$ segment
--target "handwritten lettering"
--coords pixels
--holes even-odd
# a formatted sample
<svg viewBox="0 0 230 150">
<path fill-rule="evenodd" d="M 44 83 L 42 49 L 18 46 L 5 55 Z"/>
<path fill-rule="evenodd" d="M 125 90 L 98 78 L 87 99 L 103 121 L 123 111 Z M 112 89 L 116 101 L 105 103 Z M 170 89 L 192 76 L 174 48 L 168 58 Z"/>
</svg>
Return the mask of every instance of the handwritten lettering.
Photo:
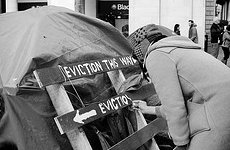
<svg viewBox="0 0 230 150">
<path fill-rule="evenodd" d="M 119 58 L 122 64 L 125 65 L 134 65 L 135 62 L 133 60 L 131 56 L 129 56 L 125 57 Z"/>
<path fill-rule="evenodd" d="M 74 64 L 72 65 L 62 66 L 65 73 L 66 77 L 70 78 L 74 78 L 83 76 L 96 74 L 99 73 L 117 69 L 117 68 L 121 68 L 129 66 L 135 65 L 136 61 L 131 57 L 133 56 L 122 56 L 124 57 L 119 57 L 107 59 L 103 59 L 89 62 Z"/>
<path fill-rule="evenodd" d="M 110 99 L 105 102 L 99 103 L 98 105 L 102 113 L 104 114 L 112 110 L 117 110 L 121 107 L 129 104 L 129 101 L 131 101 L 131 97 L 130 99 L 127 95 L 124 95 L 120 96 L 113 98 Z"/>
<path fill-rule="evenodd" d="M 75 76 L 79 76 L 86 75 L 86 74 L 91 75 L 98 72 L 103 71 L 102 64 L 101 66 L 100 62 L 93 62 L 91 63 L 87 63 L 75 65 L 67 67 L 65 65 L 63 68 L 66 74 L 66 76 L 70 78 Z"/>
</svg>

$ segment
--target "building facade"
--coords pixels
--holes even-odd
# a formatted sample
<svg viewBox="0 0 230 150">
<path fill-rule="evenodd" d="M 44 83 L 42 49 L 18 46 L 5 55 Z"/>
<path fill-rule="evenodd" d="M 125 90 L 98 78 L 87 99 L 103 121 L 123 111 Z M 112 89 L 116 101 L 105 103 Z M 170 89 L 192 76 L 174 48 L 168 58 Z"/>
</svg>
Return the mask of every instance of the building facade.
<svg viewBox="0 0 230 150">
<path fill-rule="evenodd" d="M 159 24 L 167 27 L 173 30 L 174 24 L 180 24 L 181 31 L 181 35 L 187 37 L 189 28 L 188 24 L 188 20 L 193 20 L 197 25 L 199 44 L 203 47 L 205 47 L 205 40 L 209 46 L 210 36 L 210 29 L 212 22 L 214 16 L 218 15 L 222 19 L 229 19 L 230 17 L 228 10 L 229 4 L 229 0 L 164 0 L 143 0 L 145 1 L 137 0 L 71 0 L 65 1 L 61 0 L 1 0 L 0 5 L 1 9 L 1 13 L 14 11 L 23 10 L 33 7 L 37 7 L 47 5 L 53 5 L 66 7 L 73 10 L 78 11 L 92 17 L 96 17 L 105 21 L 109 22 L 117 28 L 122 32 L 122 27 L 128 24 L 129 26 L 129 33 L 133 32 L 138 28 L 142 26 L 150 23 Z M 221 7 L 217 7 L 218 3 Z"/>
</svg>

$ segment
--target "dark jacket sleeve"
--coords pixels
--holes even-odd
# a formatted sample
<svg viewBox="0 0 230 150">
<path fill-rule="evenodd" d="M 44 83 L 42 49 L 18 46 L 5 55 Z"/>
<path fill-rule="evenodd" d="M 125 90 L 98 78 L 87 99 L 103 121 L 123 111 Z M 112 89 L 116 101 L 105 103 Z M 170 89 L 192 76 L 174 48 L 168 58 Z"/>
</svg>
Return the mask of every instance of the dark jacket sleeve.
<svg viewBox="0 0 230 150">
<path fill-rule="evenodd" d="M 219 30 L 213 25 L 212 24 L 210 31 L 212 36 L 213 35 L 219 35 L 221 33 L 220 30 Z"/>
<path fill-rule="evenodd" d="M 212 25 L 210 29 L 211 37 L 211 42 L 213 43 L 217 43 L 219 38 L 220 41 L 222 41 L 221 36 L 222 31 L 221 27 L 217 26 L 219 25 L 213 24 Z"/>
<path fill-rule="evenodd" d="M 184 145 L 189 143 L 189 128 L 186 108 L 185 103 L 182 92 L 178 77 L 176 66 L 174 63 L 174 61 L 169 58 L 164 52 L 154 51 L 148 55 L 148 56 L 146 60 L 146 66 L 149 74 L 154 85 L 162 105 L 160 109 L 156 110 L 159 111 L 164 111 L 156 114 L 164 114 L 166 118 L 170 134 L 172 137 L 173 141 L 175 145 Z"/>
</svg>

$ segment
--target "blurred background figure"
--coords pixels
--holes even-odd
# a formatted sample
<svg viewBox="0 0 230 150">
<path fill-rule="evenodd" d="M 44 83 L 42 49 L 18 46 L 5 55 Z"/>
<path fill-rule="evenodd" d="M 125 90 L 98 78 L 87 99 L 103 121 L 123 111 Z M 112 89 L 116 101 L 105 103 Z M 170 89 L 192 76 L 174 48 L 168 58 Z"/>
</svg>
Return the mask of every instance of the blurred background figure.
<svg viewBox="0 0 230 150">
<path fill-rule="evenodd" d="M 174 31 L 177 35 L 181 35 L 180 32 L 180 25 L 179 24 L 175 24 L 174 27 Z"/>
<path fill-rule="evenodd" d="M 226 28 L 226 29 L 223 35 L 223 41 L 221 46 L 224 53 L 224 56 L 222 60 L 221 61 L 226 65 L 227 65 L 227 61 L 229 57 L 229 53 L 230 41 L 230 26 L 229 24 Z"/>
<path fill-rule="evenodd" d="M 126 37 L 130 36 L 129 35 L 129 28 L 128 24 L 127 24 L 123 26 L 122 29 L 122 34 Z"/>
<path fill-rule="evenodd" d="M 189 39 L 191 39 L 194 43 L 198 43 L 198 36 L 196 26 L 197 26 L 194 22 L 193 20 L 189 20 L 188 23 L 189 21 L 189 36 L 188 34 Z"/>
<path fill-rule="evenodd" d="M 224 30 L 220 27 L 219 22 L 220 24 L 220 19 L 218 17 L 214 17 L 213 20 L 213 22 L 210 29 L 211 37 L 211 48 L 209 48 L 207 52 L 216 58 L 217 58 L 219 53 L 219 49 L 220 41 L 222 40 L 221 38 L 221 34 L 223 31 Z"/>
</svg>

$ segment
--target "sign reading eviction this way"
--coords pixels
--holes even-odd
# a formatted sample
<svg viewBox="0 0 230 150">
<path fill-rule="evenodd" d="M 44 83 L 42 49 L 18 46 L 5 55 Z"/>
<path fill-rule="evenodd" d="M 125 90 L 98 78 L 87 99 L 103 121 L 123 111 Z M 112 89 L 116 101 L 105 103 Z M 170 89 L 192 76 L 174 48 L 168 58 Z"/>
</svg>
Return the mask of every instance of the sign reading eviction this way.
<svg viewBox="0 0 230 150">
<path fill-rule="evenodd" d="M 65 133 L 74 129 L 82 126 L 93 121 L 109 114 L 127 106 L 132 104 L 132 99 L 126 94 L 121 94 L 100 102 L 90 104 L 89 106 L 85 107 L 69 113 L 65 114 L 61 116 L 56 117 L 55 120 L 61 134 Z"/>
<path fill-rule="evenodd" d="M 94 75 L 99 73 L 106 72 L 119 69 L 124 68 L 138 64 L 136 63 L 138 62 L 134 59 L 130 55 L 128 56 L 124 56 L 95 60 L 86 62 L 78 63 L 63 65 L 56 67 L 47 68 L 41 69 L 36 70 L 35 73 L 36 79 L 38 76 L 40 83 L 40 87 L 49 85 L 79 78 L 87 76 Z M 55 76 L 52 75 L 55 74 Z"/>
</svg>

